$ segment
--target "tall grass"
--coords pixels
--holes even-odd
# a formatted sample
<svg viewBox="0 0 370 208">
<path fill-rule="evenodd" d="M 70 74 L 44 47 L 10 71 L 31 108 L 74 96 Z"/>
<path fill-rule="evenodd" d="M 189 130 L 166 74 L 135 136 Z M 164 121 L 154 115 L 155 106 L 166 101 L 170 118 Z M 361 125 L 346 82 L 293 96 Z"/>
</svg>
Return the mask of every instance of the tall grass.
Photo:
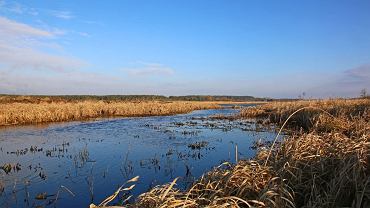
<svg viewBox="0 0 370 208">
<path fill-rule="evenodd" d="M 242 207 L 312 207 L 370 207 L 370 169 L 369 165 L 370 155 L 370 100 L 361 100 L 333 100 L 313 101 L 277 102 L 242 110 L 239 116 L 243 117 L 263 119 L 267 122 L 282 125 L 291 114 L 301 108 L 305 108 L 294 116 L 288 122 L 291 133 L 271 149 L 271 156 L 267 158 L 268 152 L 265 148 L 261 148 L 253 160 L 245 161 L 240 161 L 235 165 L 224 164 L 205 174 L 199 179 L 187 191 L 181 191 L 175 188 L 176 178 L 172 183 L 156 187 L 138 197 L 135 203 L 127 207 Z"/>
<path fill-rule="evenodd" d="M 370 99 L 359 99 L 357 100 L 340 100 L 306 101 L 279 103 L 272 103 L 256 108 L 245 109 L 241 112 L 241 116 L 262 118 L 266 121 L 281 125 L 292 112 L 303 107 L 307 107 L 295 115 L 289 122 L 289 128 L 294 130 L 291 136 L 284 139 L 281 144 L 272 150 L 272 156 L 268 159 L 266 151 L 260 151 L 257 157 L 260 161 L 268 160 L 267 165 L 277 173 L 279 177 L 287 179 L 287 183 L 292 189 L 295 196 L 294 200 L 296 207 L 370 207 L 370 169 L 369 165 L 370 153 Z"/>
<path fill-rule="evenodd" d="M 33 102 L 29 103 L 20 102 L 6 103 L 0 103 L 0 125 L 11 125 L 35 123 L 81 120 L 92 118 L 114 116 L 142 116 L 165 115 L 170 115 L 190 112 L 194 110 L 216 108 L 220 107 L 217 104 L 209 102 L 188 102 L 176 101 L 172 102 L 154 101 L 147 101 L 135 102 L 123 101 L 119 102 L 111 101 L 101 101 L 85 100 L 87 101 L 70 102 L 66 101 L 54 102 L 43 102 L 37 103 Z"/>
<path fill-rule="evenodd" d="M 296 130 L 302 129 L 308 131 L 313 129 L 322 131 L 326 129 L 327 131 L 336 130 L 346 130 L 351 131 L 348 125 L 353 125 L 364 124 L 362 122 L 369 119 L 370 114 L 369 109 L 370 103 L 370 99 L 354 99 L 350 100 L 342 99 L 331 99 L 329 100 L 315 100 L 305 101 L 283 102 L 271 102 L 261 106 L 243 109 L 240 113 L 240 116 L 246 118 L 256 118 L 263 119 L 265 123 L 273 123 L 282 125 L 287 118 L 294 112 L 299 109 L 305 107 L 306 109 L 296 114 L 289 120 L 288 125 Z M 355 129 L 354 132 L 355 132 L 360 129 Z"/>
</svg>

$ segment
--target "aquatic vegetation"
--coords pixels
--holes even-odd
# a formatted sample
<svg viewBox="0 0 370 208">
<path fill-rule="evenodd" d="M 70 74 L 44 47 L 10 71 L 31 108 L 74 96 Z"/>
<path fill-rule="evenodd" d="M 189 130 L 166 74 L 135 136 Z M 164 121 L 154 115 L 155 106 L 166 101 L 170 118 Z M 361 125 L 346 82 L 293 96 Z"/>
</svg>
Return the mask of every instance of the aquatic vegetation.
<svg viewBox="0 0 370 208">
<path fill-rule="evenodd" d="M 9 174 L 11 171 L 16 172 L 20 170 L 21 170 L 21 164 L 17 163 L 13 164 L 9 163 L 7 163 L 5 164 L 1 166 L 0 165 L 0 169 L 1 169 L 7 174 Z"/>
<path fill-rule="evenodd" d="M 155 187 L 151 190 L 139 196 L 135 204 L 127 205 L 127 207 L 141 207 L 145 208 L 158 207 L 294 207 L 291 201 L 293 196 L 289 194 L 289 189 L 284 181 L 274 176 L 273 172 L 267 167 L 262 166 L 254 161 L 242 161 L 234 166 L 226 163 L 207 173 L 194 183 L 192 187 L 185 192 L 175 188 L 177 177 L 172 183 Z"/>
<path fill-rule="evenodd" d="M 201 142 L 196 142 L 188 145 L 189 148 L 194 149 L 201 149 L 205 147 L 210 143 L 206 141 L 199 141 Z"/>
<path fill-rule="evenodd" d="M 48 196 L 46 192 L 42 192 L 44 193 L 40 193 L 36 195 L 35 199 L 39 200 L 43 200 L 47 199 L 47 195 Z"/>
<path fill-rule="evenodd" d="M 114 116 L 122 116 L 127 117 L 140 116 L 171 115 L 190 112 L 194 110 L 220 108 L 220 106 L 215 103 L 210 102 L 180 101 L 167 102 L 159 101 L 98 101 L 94 100 L 70 101 L 60 100 L 62 101 L 52 101 L 50 102 L 42 101 L 35 103 L 19 102 L 7 103 L 0 103 L 0 126 L 5 125 L 11 125 L 37 123 L 82 120 L 94 118 Z"/>
<path fill-rule="evenodd" d="M 288 123 L 291 134 L 271 147 L 270 152 L 265 148 L 261 148 L 254 160 L 242 160 L 234 165 L 226 163 L 205 174 L 188 189 L 184 191 L 175 188 L 177 178 L 170 184 L 158 186 L 139 196 L 135 203 L 127 207 L 284 207 L 370 207 L 370 173 L 369 168 L 370 148 L 370 127 L 369 100 L 326 100 L 324 101 L 304 101 L 271 103 L 253 108 L 244 109 L 241 113 L 241 117 L 265 119 L 270 123 L 282 124 Z"/>
<path fill-rule="evenodd" d="M 106 205 L 111 202 L 117 197 L 118 197 L 121 192 L 126 192 L 132 190 L 135 186 L 135 184 L 133 184 L 130 186 L 126 188 L 123 188 L 128 184 L 130 184 L 138 181 L 139 180 L 139 176 L 137 176 L 127 181 L 122 185 L 111 195 L 104 200 L 97 206 L 93 204 L 90 204 L 89 208 L 107 207 Z M 128 196 L 126 199 L 122 200 L 121 201 L 120 205 L 122 205 L 128 201 L 132 196 Z"/>
<path fill-rule="evenodd" d="M 304 108 L 303 110 L 298 112 L 291 117 L 287 123 L 288 127 L 292 127 L 296 130 L 302 129 L 306 131 L 312 130 L 327 131 L 325 132 L 336 131 L 351 133 L 349 132 L 358 132 L 369 127 L 364 119 L 369 119 L 370 113 L 370 99 L 353 99 L 349 100 L 343 99 L 330 99 L 326 100 L 307 100 L 288 102 L 273 102 L 254 107 L 245 108 L 240 112 L 239 117 L 246 118 L 254 118 L 261 119 L 264 124 L 272 123 L 282 125 L 288 118 L 292 114 L 299 109 Z M 352 128 L 356 126 L 356 130 Z"/>
</svg>

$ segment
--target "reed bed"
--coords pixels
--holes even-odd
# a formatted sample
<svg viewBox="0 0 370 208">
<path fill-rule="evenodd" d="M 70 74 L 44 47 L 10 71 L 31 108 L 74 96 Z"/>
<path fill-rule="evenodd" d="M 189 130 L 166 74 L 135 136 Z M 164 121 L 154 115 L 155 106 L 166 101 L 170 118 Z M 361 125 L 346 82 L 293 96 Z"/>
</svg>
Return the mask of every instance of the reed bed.
<svg viewBox="0 0 370 208">
<path fill-rule="evenodd" d="M 146 116 L 169 115 L 183 113 L 187 113 L 196 110 L 204 109 L 219 108 L 218 104 L 210 102 L 180 101 L 167 102 L 161 101 L 140 101 L 136 102 L 124 101 L 120 102 L 110 101 L 97 101 L 88 100 L 84 101 L 65 102 L 67 101 L 53 102 L 26 103 L 24 102 L 0 103 L 0 126 L 25 124 L 49 122 L 72 121 L 103 117 L 118 116 L 130 117 L 133 116 Z"/>
<path fill-rule="evenodd" d="M 168 207 L 172 208 L 179 207 L 296 207 L 316 208 L 321 207 L 370 207 L 370 119 L 369 115 L 370 101 L 365 99 L 356 100 L 334 100 L 283 102 L 277 102 L 242 110 L 239 117 L 263 119 L 267 123 L 273 123 L 280 126 L 290 117 L 287 127 L 291 130 L 289 135 L 268 150 L 263 146 L 253 160 L 243 160 L 234 165 L 226 163 L 205 174 L 199 179 L 187 191 L 181 191 L 175 188 L 176 178 L 172 183 L 156 187 L 138 197 L 134 204 L 128 204 L 124 207 Z"/>
<path fill-rule="evenodd" d="M 275 123 L 279 125 L 283 124 L 292 113 L 302 109 L 288 120 L 288 128 L 295 130 L 278 145 L 272 149 L 272 154 L 268 159 L 266 151 L 260 151 L 256 158 L 260 161 L 265 161 L 269 167 L 275 170 L 279 177 L 287 179 L 288 186 L 292 188 L 295 197 L 294 202 L 297 207 L 370 207 L 370 169 L 369 165 L 370 153 L 370 99 L 354 99 L 348 100 L 303 101 L 280 103 L 272 103 L 254 108 L 245 109 L 241 112 L 241 116 L 250 118 L 255 117 L 264 119 L 265 123 Z"/>
<path fill-rule="evenodd" d="M 288 102 L 272 102 L 259 106 L 250 108 L 246 108 L 241 111 L 239 116 L 245 118 L 253 118 L 262 119 L 264 123 L 272 123 L 282 125 L 292 113 L 304 107 L 305 109 L 295 114 L 288 122 L 288 127 L 294 128 L 294 130 L 298 130 L 302 129 L 308 131 L 313 129 L 321 131 L 325 130 L 329 132 L 333 130 L 349 130 L 349 126 L 354 125 L 360 125 L 359 129 L 355 129 L 355 131 L 363 129 L 364 125 L 363 121 L 368 121 L 370 117 L 370 112 L 369 108 L 370 104 L 370 99 L 331 99 L 327 100 L 312 100 Z"/>
<path fill-rule="evenodd" d="M 139 196 L 134 204 L 127 204 L 122 207 L 137 208 L 152 208 L 159 207 L 178 208 L 185 207 L 189 208 L 206 207 L 210 208 L 227 207 L 277 207 L 294 207 L 293 200 L 290 190 L 283 179 L 273 176 L 276 174 L 269 167 L 261 166 L 257 161 L 241 161 L 236 165 L 231 165 L 226 163 L 205 174 L 186 191 L 181 191 L 175 188 L 177 177 L 173 182 L 169 184 L 157 186 L 145 193 Z M 110 207 L 108 206 L 96 206 L 92 204 L 90 208 L 103 207 Z"/>
<path fill-rule="evenodd" d="M 235 166 L 227 168 L 223 168 L 219 167 L 201 177 L 188 191 L 182 192 L 172 187 L 175 181 L 170 184 L 156 187 L 150 191 L 139 196 L 137 203 L 131 207 L 141 207 L 145 208 L 158 207 L 210 207 L 214 208 L 219 207 L 281 207 L 293 207 L 293 204 L 291 203 L 292 197 L 289 192 L 289 188 L 285 184 L 280 178 L 274 177 L 274 173 L 267 167 L 262 166 L 254 161 L 242 161 Z"/>
</svg>

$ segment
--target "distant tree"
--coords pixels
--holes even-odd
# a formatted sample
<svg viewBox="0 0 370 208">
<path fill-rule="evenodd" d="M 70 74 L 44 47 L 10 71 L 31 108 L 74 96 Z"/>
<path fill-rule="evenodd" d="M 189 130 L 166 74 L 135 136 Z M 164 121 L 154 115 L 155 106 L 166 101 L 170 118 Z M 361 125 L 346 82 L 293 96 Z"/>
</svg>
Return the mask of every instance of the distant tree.
<svg viewBox="0 0 370 208">
<path fill-rule="evenodd" d="M 366 98 L 367 96 L 367 91 L 364 87 L 360 92 L 360 97 L 362 98 Z"/>
</svg>

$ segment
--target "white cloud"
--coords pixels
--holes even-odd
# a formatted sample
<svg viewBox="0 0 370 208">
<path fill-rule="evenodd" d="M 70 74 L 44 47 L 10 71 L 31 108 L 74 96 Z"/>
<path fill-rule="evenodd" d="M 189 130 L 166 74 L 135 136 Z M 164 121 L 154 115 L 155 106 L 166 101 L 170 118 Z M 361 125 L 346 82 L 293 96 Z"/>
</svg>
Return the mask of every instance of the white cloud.
<svg viewBox="0 0 370 208">
<path fill-rule="evenodd" d="M 361 89 L 370 89 L 370 64 L 365 64 L 343 71 L 335 73 L 327 74 L 322 73 L 317 75 L 316 76 L 312 75 L 312 79 L 306 79 L 301 82 L 307 82 L 313 79 L 319 80 L 321 81 L 308 87 L 303 91 L 307 92 L 307 95 L 315 97 L 355 97 L 359 96 Z"/>
<path fill-rule="evenodd" d="M 39 13 L 36 9 L 31 7 L 27 7 L 24 5 L 17 2 L 15 2 L 9 1 L 11 2 L 6 1 L 2 0 L 4 1 L 0 1 L 0 10 L 17 14 L 21 15 L 22 14 L 28 14 L 33 16 L 37 16 Z"/>
<path fill-rule="evenodd" d="M 369 83 L 370 83 L 370 64 L 365 64 L 345 71 L 345 74 L 353 78 L 354 78 L 358 81 L 365 81 Z"/>
<path fill-rule="evenodd" d="M 49 10 L 49 12 L 52 16 L 62 19 L 69 20 L 75 17 L 70 11 L 63 11 L 53 10 Z"/>
<path fill-rule="evenodd" d="M 99 21 L 87 20 L 80 20 L 81 24 L 82 23 L 93 25 L 97 25 L 102 26 L 103 24 L 103 23 Z"/>
<path fill-rule="evenodd" d="M 105 93 L 109 94 L 109 91 L 113 89 L 122 89 L 123 84 L 114 77 L 101 74 L 79 71 L 71 71 L 73 72 L 61 73 L 56 76 L 53 74 L 44 74 L 42 75 L 34 73 L 28 74 L 9 72 L 0 73 L 0 93 L 21 94 L 88 94 Z"/>
<path fill-rule="evenodd" d="M 25 24 L 16 22 L 6 18 L 0 16 L 0 31 L 2 35 L 2 37 L 4 36 L 9 37 L 9 36 L 14 38 L 14 36 L 19 37 L 52 37 L 53 33 L 35 28 Z"/>
<path fill-rule="evenodd" d="M 23 8 L 21 4 L 17 3 L 14 3 L 12 6 L 8 7 L 8 10 L 15 13 L 19 14 L 23 14 L 25 9 Z"/>
<path fill-rule="evenodd" d="M 43 70 L 47 70 L 63 72 L 71 70 L 76 69 L 82 66 L 83 64 L 82 62 L 76 59 L 54 55 L 47 54 L 36 50 L 31 48 L 23 48 L 13 47 L 6 45 L 0 45 L 0 63 L 7 64 L 10 69 L 24 69 Z"/>
<path fill-rule="evenodd" d="M 174 70 L 171 68 L 162 64 L 156 63 L 140 63 L 139 66 L 134 67 L 130 68 L 127 68 L 121 69 L 126 72 L 130 75 L 137 76 L 165 76 L 172 75 L 174 74 Z"/>
<path fill-rule="evenodd" d="M 51 49 L 61 47 L 55 42 L 53 42 L 53 38 L 60 34 L 60 32 L 42 30 L 31 26 L 8 19 L 4 17 L 0 17 L 0 40 L 0 63 L 2 63 L 5 68 L 13 70 L 16 69 L 23 69 L 42 70 L 57 71 L 61 72 L 76 69 L 84 65 L 82 61 L 70 57 L 62 56 L 44 52 L 45 46 L 50 50 Z"/>
</svg>

